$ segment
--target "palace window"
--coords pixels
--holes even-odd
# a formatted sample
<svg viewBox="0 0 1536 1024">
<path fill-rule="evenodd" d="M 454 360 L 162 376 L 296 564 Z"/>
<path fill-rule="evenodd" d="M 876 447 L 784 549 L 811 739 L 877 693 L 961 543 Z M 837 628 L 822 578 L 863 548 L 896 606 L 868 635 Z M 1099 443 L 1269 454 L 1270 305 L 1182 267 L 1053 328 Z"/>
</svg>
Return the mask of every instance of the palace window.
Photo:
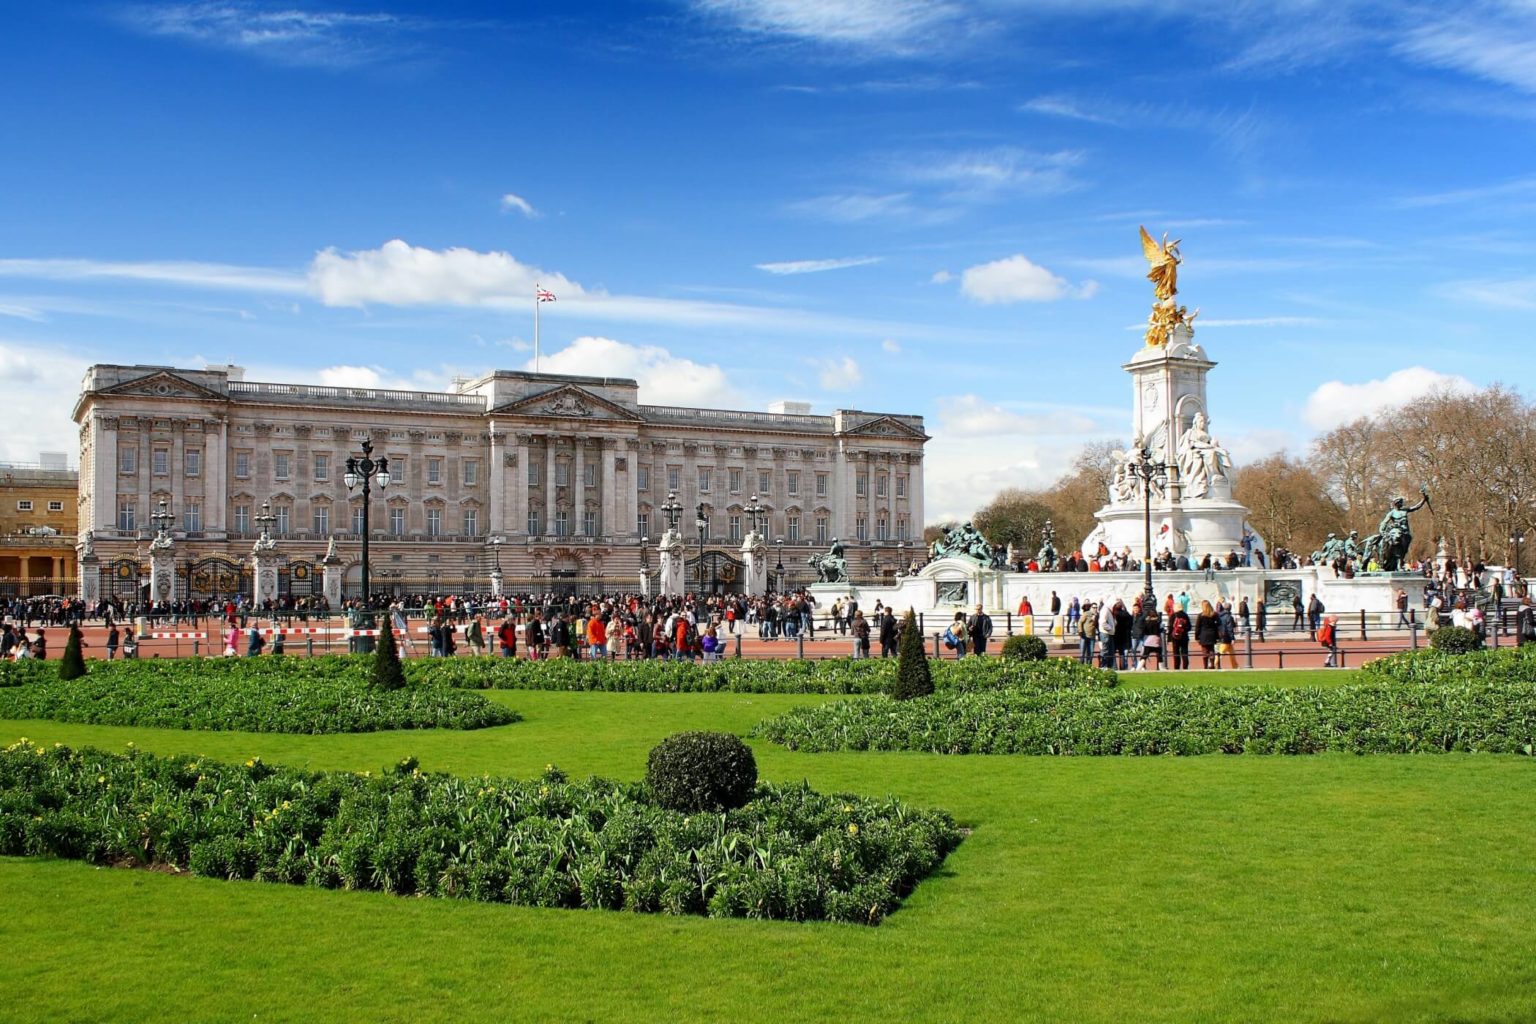
<svg viewBox="0 0 1536 1024">
<path fill-rule="evenodd" d="M 680 481 L 680 468 L 676 467 L 668 467 L 667 473 L 668 485 L 669 490 L 675 492 L 679 490 L 681 486 Z"/>
<path fill-rule="evenodd" d="M 637 472 L 636 477 L 638 490 L 645 491 L 649 489 L 650 466 L 637 466 Z"/>
<path fill-rule="evenodd" d="M 479 535 L 478 526 L 478 510 L 473 508 L 465 508 L 462 513 L 463 527 L 463 535 L 470 537 L 475 537 Z"/>
<path fill-rule="evenodd" d="M 312 456 L 313 464 L 313 479 L 318 482 L 326 482 L 329 478 L 329 454 L 317 453 Z"/>
<path fill-rule="evenodd" d="M 442 483 L 442 477 L 443 459 L 439 457 L 430 457 L 426 459 L 427 465 L 427 483 L 431 485 L 437 485 Z"/>
<path fill-rule="evenodd" d="M 29 512 L 33 511 L 34 505 L 32 500 L 17 500 L 17 510 L 20 512 Z"/>
<path fill-rule="evenodd" d="M 569 485 L 569 475 L 570 463 L 563 461 L 557 461 L 555 467 L 555 485 L 559 487 L 564 487 Z"/>
<path fill-rule="evenodd" d="M 50 513 L 61 512 L 63 511 L 63 501 L 49 501 L 47 508 Z"/>
<path fill-rule="evenodd" d="M 186 532 L 191 533 L 201 532 L 201 510 L 199 502 L 189 500 L 184 503 L 183 512 L 183 527 Z"/>
<path fill-rule="evenodd" d="M 859 497 L 865 497 L 868 493 L 868 474 L 858 474 L 856 477 L 856 495 Z"/>
<path fill-rule="evenodd" d="M 442 510 L 438 508 L 428 508 L 426 514 L 426 519 L 427 535 L 431 537 L 437 537 L 442 535 Z"/>
<path fill-rule="evenodd" d="M 352 520 L 351 532 L 356 535 L 362 535 L 364 532 L 364 510 L 360 504 L 351 508 L 351 522 Z"/>
<path fill-rule="evenodd" d="M 867 533 L 866 518 L 861 516 L 856 518 L 856 539 L 862 541 L 867 540 Z"/>
<path fill-rule="evenodd" d="M 876 476 L 876 496 L 882 498 L 887 497 L 888 487 L 888 478 L 886 474 L 882 473 Z"/>
<path fill-rule="evenodd" d="M 700 493 L 707 493 L 711 491 L 712 474 L 712 470 L 708 468 L 700 468 L 698 471 L 698 489 Z"/>
<path fill-rule="evenodd" d="M 405 509 L 401 507 L 394 507 L 389 509 L 389 533 L 396 537 L 405 535 Z"/>
<path fill-rule="evenodd" d="M 152 472 L 156 475 L 167 475 L 169 462 L 169 450 L 165 448 L 157 448 L 152 449 Z"/>
<path fill-rule="evenodd" d="M 897 522 L 897 528 L 898 540 L 906 540 L 910 539 L 909 532 L 909 522 L 906 516 L 899 516 Z"/>
<path fill-rule="evenodd" d="M 462 464 L 463 468 L 463 484 L 467 487 L 474 487 L 478 485 L 478 460 L 472 459 L 465 459 Z"/>
<path fill-rule="evenodd" d="M 584 463 L 583 469 L 584 483 L 585 487 L 595 487 L 597 483 L 597 472 L 598 466 L 594 463 Z"/>
<path fill-rule="evenodd" d="M 583 535 L 589 537 L 594 537 L 598 535 L 597 512 L 589 510 L 584 512 L 583 519 Z"/>
<path fill-rule="evenodd" d="M 251 514 L 251 506 L 247 504 L 235 504 L 234 509 L 234 528 L 236 533 L 240 535 L 246 535 L 250 534 Z"/>
<path fill-rule="evenodd" d="M 134 447 L 119 448 L 119 472 L 125 474 L 133 474 L 137 472 L 137 457 L 138 449 Z"/>
<path fill-rule="evenodd" d="M 787 538 L 789 542 L 798 542 L 800 539 L 800 517 L 796 515 L 787 516 Z"/>
<path fill-rule="evenodd" d="M 312 511 L 312 529 L 314 536 L 323 537 L 329 534 L 329 508 L 325 506 L 313 506 Z"/>
<path fill-rule="evenodd" d="M 787 493 L 790 496 L 798 496 L 799 492 L 799 484 L 800 474 L 796 471 L 790 471 L 786 473 Z"/>
<path fill-rule="evenodd" d="M 907 475 L 898 475 L 896 479 L 896 497 L 903 498 L 907 497 L 908 479 Z"/>
<path fill-rule="evenodd" d="M 637 516 L 637 533 L 642 537 L 649 537 L 649 517 L 648 513 L 639 513 Z"/>
<path fill-rule="evenodd" d="M 826 544 L 829 540 L 829 521 L 827 516 L 817 516 L 815 520 L 816 538 L 817 543 Z"/>
<path fill-rule="evenodd" d="M 733 514 L 728 517 L 728 536 L 731 541 L 740 541 L 742 538 L 742 516 Z"/>
<path fill-rule="evenodd" d="M 290 467 L 291 457 L 289 453 L 274 453 L 273 460 L 274 474 L 274 478 L 278 480 L 287 480 L 290 476 Z"/>
<path fill-rule="evenodd" d="M 118 530 L 129 532 L 136 530 L 136 499 L 132 497 L 121 497 L 119 501 L 117 522 Z"/>
<path fill-rule="evenodd" d="M 557 510 L 555 517 L 554 528 L 554 535 L 557 537 L 563 537 L 567 535 L 567 512 L 563 510 Z"/>
<path fill-rule="evenodd" d="M 758 492 L 761 497 L 767 497 L 771 492 L 771 471 L 764 471 L 758 472 Z"/>
<path fill-rule="evenodd" d="M 201 467 L 201 457 L 202 453 L 200 449 L 187 449 L 184 453 L 184 471 L 186 476 L 196 476 L 200 475 Z"/>
<path fill-rule="evenodd" d="M 738 468 L 731 468 L 728 473 L 729 492 L 735 494 L 740 492 L 742 488 L 743 471 Z"/>
<path fill-rule="evenodd" d="M 276 519 L 275 530 L 278 536 L 287 536 L 290 531 L 291 508 L 285 504 L 272 509 Z"/>
<path fill-rule="evenodd" d="M 535 487 L 540 486 L 542 477 L 541 465 L 537 462 L 529 461 L 527 468 L 527 481 L 529 486 Z"/>
<path fill-rule="evenodd" d="M 817 498 L 823 498 L 827 496 L 829 478 L 827 473 L 816 473 L 815 491 Z"/>
<path fill-rule="evenodd" d="M 235 453 L 234 460 L 234 475 L 238 478 L 248 478 L 250 475 L 250 453 L 246 451 L 240 451 Z"/>
<path fill-rule="evenodd" d="M 527 531 L 530 536 L 537 536 L 541 535 L 541 521 L 539 513 L 530 509 L 527 519 Z"/>
<path fill-rule="evenodd" d="M 876 539 L 880 541 L 884 541 L 889 539 L 888 520 L 884 515 L 877 516 L 876 527 Z"/>
</svg>

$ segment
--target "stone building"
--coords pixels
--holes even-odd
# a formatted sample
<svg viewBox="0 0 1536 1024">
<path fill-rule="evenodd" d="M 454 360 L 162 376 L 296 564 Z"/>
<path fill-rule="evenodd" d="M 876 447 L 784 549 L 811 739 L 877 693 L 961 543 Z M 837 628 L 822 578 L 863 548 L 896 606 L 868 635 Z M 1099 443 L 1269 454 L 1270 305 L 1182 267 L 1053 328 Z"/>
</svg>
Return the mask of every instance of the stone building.
<svg viewBox="0 0 1536 1024">
<path fill-rule="evenodd" d="M 74 594 L 76 566 L 77 472 L 67 468 L 64 454 L 45 452 L 38 463 L 0 463 L 0 593 L 9 596 L 38 596 L 48 594 Z"/>
<path fill-rule="evenodd" d="M 801 407 L 762 413 L 640 404 L 635 380 L 505 371 L 457 382 L 449 393 L 247 382 L 241 369 L 98 365 L 88 369 L 74 413 L 80 431 L 79 528 L 90 533 L 106 593 L 137 591 L 161 501 L 172 518 L 178 594 L 222 595 L 249 590 L 249 554 L 265 507 L 284 562 L 281 591 L 319 594 L 319 562 L 332 536 L 346 562 L 349 594 L 360 578 L 361 498 L 343 483 L 346 460 L 371 438 L 374 457 L 388 456 L 392 480 L 370 503 L 370 564 L 375 591 L 485 591 L 492 566 L 501 566 L 508 590 L 635 589 L 643 564 L 654 574 L 669 492 L 682 508 L 679 527 L 690 544 L 690 578 L 720 592 L 740 589 L 742 536 L 753 527 L 747 509 L 755 493 L 790 583 L 806 580 L 805 559 L 837 537 L 844 539 L 855 577 L 885 576 L 909 558 L 923 521 L 922 417 L 846 410 L 820 417 Z M 709 518 L 701 560 L 694 521 L 699 502 Z"/>
</svg>

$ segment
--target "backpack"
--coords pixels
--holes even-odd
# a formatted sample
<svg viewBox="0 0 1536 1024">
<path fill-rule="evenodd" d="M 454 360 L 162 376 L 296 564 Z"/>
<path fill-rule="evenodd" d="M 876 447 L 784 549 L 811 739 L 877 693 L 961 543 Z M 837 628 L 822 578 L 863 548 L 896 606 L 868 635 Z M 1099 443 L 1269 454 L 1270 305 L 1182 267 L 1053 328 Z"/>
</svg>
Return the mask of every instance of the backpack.
<svg viewBox="0 0 1536 1024">
<path fill-rule="evenodd" d="M 1176 639 L 1182 639 L 1188 636 L 1190 628 L 1189 620 L 1186 614 L 1174 617 L 1170 632 L 1172 637 Z"/>
<path fill-rule="evenodd" d="M 946 648 L 953 649 L 957 646 L 957 639 L 954 634 L 952 626 L 945 629 L 943 636 L 943 641 Z"/>
<path fill-rule="evenodd" d="M 1334 638 L 1334 627 L 1332 623 L 1328 621 L 1324 621 L 1321 625 L 1317 633 L 1319 643 L 1324 646 L 1332 646 Z"/>
</svg>

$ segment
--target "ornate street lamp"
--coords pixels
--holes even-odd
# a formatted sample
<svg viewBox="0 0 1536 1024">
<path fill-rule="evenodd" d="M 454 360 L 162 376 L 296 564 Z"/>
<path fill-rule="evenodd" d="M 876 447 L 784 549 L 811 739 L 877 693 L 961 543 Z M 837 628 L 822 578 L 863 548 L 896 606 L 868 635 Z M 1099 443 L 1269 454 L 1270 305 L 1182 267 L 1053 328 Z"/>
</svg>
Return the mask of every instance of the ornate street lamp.
<svg viewBox="0 0 1536 1024">
<path fill-rule="evenodd" d="M 503 536 L 497 535 L 490 538 L 488 543 L 492 546 L 495 560 L 494 565 L 494 570 L 498 573 L 502 572 L 499 559 L 499 552 L 500 546 L 506 541 Z"/>
<path fill-rule="evenodd" d="M 760 502 L 758 494 L 754 493 L 750 497 L 749 501 L 743 510 L 750 518 L 751 532 L 758 533 L 761 526 L 761 518 L 766 509 Z"/>
<path fill-rule="evenodd" d="M 260 513 L 252 518 L 260 526 L 260 541 L 271 542 L 270 527 L 278 518 L 272 513 L 270 501 L 266 500 L 262 504 Z"/>
<path fill-rule="evenodd" d="M 380 491 L 386 489 L 390 481 L 387 456 L 376 461 L 371 458 L 372 445 L 370 440 L 364 439 L 361 445 L 363 454 L 360 458 L 349 456 L 346 463 L 344 481 L 349 491 L 361 487 L 362 507 L 362 543 L 361 580 L 363 600 L 362 628 L 371 628 L 374 624 L 371 607 L 369 548 L 371 484 L 376 481 Z M 366 651 L 372 650 L 372 642 L 359 645 L 359 650 Z M 371 641 L 372 638 L 359 638 Z"/>
<path fill-rule="evenodd" d="M 699 554 L 698 565 L 698 592 L 702 595 L 704 588 L 704 546 L 709 523 L 705 503 L 701 502 L 696 505 L 696 518 L 695 523 L 698 533 Z"/>
<path fill-rule="evenodd" d="M 777 562 L 776 569 L 778 576 L 778 586 L 776 593 L 782 594 L 784 585 L 784 580 L 785 568 L 782 559 L 782 555 L 784 539 L 781 537 L 775 539 L 775 545 L 777 553 Z"/>
<path fill-rule="evenodd" d="M 678 502 L 675 491 L 669 491 L 666 502 L 659 509 L 666 515 L 668 528 L 674 532 L 677 528 L 682 507 Z"/>
<path fill-rule="evenodd" d="M 169 541 L 169 530 L 175 519 L 174 514 L 169 510 L 167 501 L 162 498 L 157 502 L 157 511 L 152 513 L 149 517 L 157 529 L 157 541 Z"/>
<path fill-rule="evenodd" d="M 1150 500 L 1153 483 L 1157 484 L 1159 491 L 1166 487 L 1167 476 L 1166 467 L 1155 459 L 1149 446 L 1143 442 L 1129 468 L 1140 478 L 1144 499 L 1144 527 L 1145 553 L 1143 566 L 1144 574 L 1143 613 L 1155 607 L 1155 595 L 1152 580 L 1152 556 Z"/>
<path fill-rule="evenodd" d="M 642 535 L 641 540 L 640 557 L 642 574 L 648 573 L 648 547 L 649 539 L 648 535 Z"/>
</svg>

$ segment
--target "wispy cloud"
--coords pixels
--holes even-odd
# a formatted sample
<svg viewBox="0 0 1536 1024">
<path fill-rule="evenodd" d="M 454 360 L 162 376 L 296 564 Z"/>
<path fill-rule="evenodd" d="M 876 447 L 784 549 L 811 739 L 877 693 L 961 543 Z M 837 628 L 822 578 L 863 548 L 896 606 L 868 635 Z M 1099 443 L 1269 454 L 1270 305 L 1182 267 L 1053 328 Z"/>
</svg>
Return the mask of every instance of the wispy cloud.
<svg viewBox="0 0 1536 1024">
<path fill-rule="evenodd" d="M 1491 308 L 1515 310 L 1536 310 L 1536 277 L 1523 278 L 1500 280 L 1467 280 L 1448 283 L 1436 291 L 1451 298 Z"/>
<path fill-rule="evenodd" d="M 818 370 L 818 380 L 823 390 L 836 391 L 852 390 L 863 382 L 862 371 L 855 359 L 845 356 L 841 358 L 833 358 L 811 361 Z"/>
<path fill-rule="evenodd" d="M 8 317 L 40 323 L 45 322 L 47 318 L 40 310 L 27 306 L 5 303 L 0 303 L 0 317 Z"/>
<path fill-rule="evenodd" d="M 534 218 L 541 216 L 531 203 L 523 197 L 517 194 L 509 192 L 502 195 L 500 202 L 500 207 L 503 212 L 517 212 L 528 218 Z"/>
<path fill-rule="evenodd" d="M 305 294 L 308 290 L 307 280 L 300 273 L 215 263 L 180 261 L 109 261 L 85 259 L 12 259 L 0 259 L 0 276 L 44 280 L 119 279 L 206 288 L 288 294 Z"/>
<path fill-rule="evenodd" d="M 823 195 L 793 202 L 786 207 L 790 212 L 836 223 L 857 223 L 871 220 L 892 218 L 907 219 L 914 217 L 919 213 L 909 192 L 879 194 L 863 193 L 843 193 Z"/>
<path fill-rule="evenodd" d="M 917 51 L 932 31 L 943 25 L 954 26 L 964 13 L 962 6 L 949 0 L 694 0 L 695 8 L 749 34 L 788 39 L 836 47 L 901 55 Z"/>
<path fill-rule="evenodd" d="M 180 39 L 204 46 L 238 52 L 287 65 L 344 69 L 397 57 L 407 49 L 401 38 L 403 32 L 422 27 L 422 22 L 386 13 L 359 13 L 337 10 L 305 10 L 294 7 L 277 7 L 240 0 L 204 0 L 200 2 L 147 4 L 128 7 L 116 19 L 131 29 L 149 35 Z"/>
<path fill-rule="evenodd" d="M 915 182 L 938 186 L 944 201 L 986 201 L 1003 194 L 1055 195 L 1080 186 L 1071 171 L 1083 160 L 1081 152 L 1069 150 L 1038 152 L 1018 147 L 995 148 L 909 155 L 897 159 L 896 172 Z"/>
<path fill-rule="evenodd" d="M 1530 93 L 1536 93 L 1536 5 L 1517 1 L 1475 3 L 1457 13 L 1420 22 L 1409 29 L 1396 47 L 1397 51 L 1410 59 L 1433 66 L 1460 72 Z"/>
<path fill-rule="evenodd" d="M 1034 98 L 1019 105 L 1019 111 L 1106 125 L 1120 125 L 1119 118 L 1106 113 L 1090 109 L 1080 101 L 1068 96 L 1056 95 L 1045 95 Z"/>
<path fill-rule="evenodd" d="M 759 263 L 755 265 L 757 269 L 776 275 L 793 275 L 822 272 L 868 265 L 881 262 L 882 257 L 853 257 L 842 258 Z"/>
<path fill-rule="evenodd" d="M 1419 208 L 1482 203 L 1488 201 L 1530 196 L 1536 196 L 1536 176 L 1527 176 L 1501 182 L 1452 190 L 1404 196 L 1397 199 L 1395 205 L 1404 208 Z"/>
</svg>

